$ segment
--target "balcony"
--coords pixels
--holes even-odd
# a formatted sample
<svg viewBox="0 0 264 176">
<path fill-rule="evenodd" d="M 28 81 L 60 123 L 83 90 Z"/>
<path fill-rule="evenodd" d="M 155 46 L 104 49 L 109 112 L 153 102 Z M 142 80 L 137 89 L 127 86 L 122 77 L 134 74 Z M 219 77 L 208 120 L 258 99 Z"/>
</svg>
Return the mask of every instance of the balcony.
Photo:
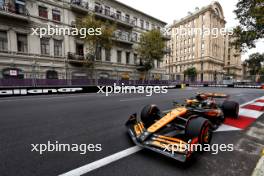
<svg viewBox="0 0 264 176">
<path fill-rule="evenodd" d="M 75 53 L 69 52 L 68 53 L 68 61 L 71 65 L 76 66 L 83 66 L 85 62 L 85 58 L 84 55 L 79 55 Z"/>
<path fill-rule="evenodd" d="M 116 22 L 120 25 L 122 25 L 126 27 L 133 28 L 134 26 L 134 20 L 131 19 L 127 17 L 123 16 L 120 14 L 112 12 L 108 9 L 105 9 L 99 6 L 95 6 L 95 8 L 93 10 L 95 14 L 97 17 L 105 19 Z"/>
<path fill-rule="evenodd" d="M 113 35 L 113 38 L 112 39 L 117 42 L 125 43 L 126 44 L 133 45 L 134 43 L 131 37 L 131 34 L 127 32 L 117 31 L 115 31 Z"/>
<path fill-rule="evenodd" d="M 71 9 L 76 12 L 78 13 L 87 14 L 89 10 L 89 6 L 88 2 L 84 2 L 81 0 L 72 0 L 71 3 Z"/>
<path fill-rule="evenodd" d="M 0 6 L 0 15 L 1 15 L 11 18 L 19 19 L 25 21 L 29 21 L 29 14 L 26 8 L 22 5 L 16 6 L 10 3 L 6 3 L 2 6 Z"/>
</svg>

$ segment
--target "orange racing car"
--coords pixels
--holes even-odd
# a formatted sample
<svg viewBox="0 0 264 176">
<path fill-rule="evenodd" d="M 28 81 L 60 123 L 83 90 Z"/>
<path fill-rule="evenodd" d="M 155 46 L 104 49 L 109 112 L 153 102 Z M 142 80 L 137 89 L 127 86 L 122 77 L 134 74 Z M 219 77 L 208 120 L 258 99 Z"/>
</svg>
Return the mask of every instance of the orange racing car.
<svg viewBox="0 0 264 176">
<path fill-rule="evenodd" d="M 213 94 L 197 94 L 196 98 L 188 99 L 185 105 L 175 104 L 174 108 L 168 112 L 163 112 L 155 105 L 147 105 L 142 109 L 140 117 L 135 114 L 131 115 L 126 124 L 130 136 L 135 144 L 144 148 L 149 149 L 182 162 L 189 160 L 194 152 L 185 146 L 190 146 L 194 144 L 199 144 L 202 146 L 208 144 L 209 146 L 213 134 L 212 132 L 215 128 L 213 124 L 218 122 L 214 119 L 218 118 L 222 121 L 224 117 L 232 115 L 237 116 L 238 112 L 237 108 L 239 107 L 237 103 L 232 101 L 226 101 L 220 106 L 213 101 L 214 98 L 227 98 L 228 96 L 221 94 Z"/>
</svg>

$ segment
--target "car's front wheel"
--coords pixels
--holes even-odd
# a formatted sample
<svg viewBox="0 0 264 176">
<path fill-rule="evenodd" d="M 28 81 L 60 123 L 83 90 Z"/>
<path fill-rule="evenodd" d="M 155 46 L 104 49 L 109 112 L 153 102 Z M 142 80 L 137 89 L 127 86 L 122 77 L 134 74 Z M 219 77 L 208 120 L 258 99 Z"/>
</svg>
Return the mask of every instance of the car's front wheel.
<svg viewBox="0 0 264 176">
<path fill-rule="evenodd" d="M 199 138 L 198 139 L 198 143 L 201 144 L 208 144 L 211 142 L 212 136 L 212 132 L 211 123 L 206 119 L 202 117 L 196 117 L 198 118 L 193 118 L 188 121 L 185 131 L 185 133 L 189 139 Z"/>
</svg>

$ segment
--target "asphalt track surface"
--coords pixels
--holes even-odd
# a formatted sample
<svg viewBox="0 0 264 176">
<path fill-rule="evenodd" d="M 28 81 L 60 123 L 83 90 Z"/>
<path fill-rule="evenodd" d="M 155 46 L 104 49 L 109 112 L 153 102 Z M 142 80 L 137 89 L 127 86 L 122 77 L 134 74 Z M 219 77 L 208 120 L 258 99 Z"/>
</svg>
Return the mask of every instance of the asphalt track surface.
<svg viewBox="0 0 264 176">
<path fill-rule="evenodd" d="M 129 115 L 135 112 L 139 113 L 143 106 L 147 104 L 156 104 L 163 110 L 171 109 L 173 99 L 183 103 L 185 98 L 192 96 L 199 91 L 222 92 L 230 94 L 232 99 L 237 101 L 241 104 L 262 96 L 264 95 L 264 91 L 255 89 L 213 88 L 188 88 L 184 90 L 180 89 L 172 89 L 166 94 L 160 94 L 149 97 L 137 94 L 118 94 L 107 97 L 101 94 L 48 95 L 44 96 L 15 97 L 1 98 L 0 101 L 0 176 L 49 176 L 61 174 L 106 157 L 134 146 L 128 136 L 124 125 Z M 208 153 L 198 154 L 190 164 L 182 164 L 178 162 L 147 150 L 142 150 L 105 166 L 88 173 L 86 175 L 106 176 L 131 175 L 145 176 L 182 175 L 186 176 L 201 175 L 236 175 L 247 176 L 251 174 L 259 157 L 258 153 L 254 153 L 254 146 L 262 147 L 264 144 L 264 139 L 254 139 L 245 135 L 250 129 L 242 131 L 231 131 L 215 133 L 213 139 L 212 143 L 231 143 L 238 147 L 232 152 L 222 152 L 216 155 Z M 59 141 L 59 143 L 72 144 L 102 144 L 102 152 L 89 152 L 85 155 L 81 155 L 77 152 L 48 152 L 41 155 L 36 152 L 31 152 L 31 144 L 45 144 L 49 141 Z M 264 117 L 262 117 L 251 127 L 263 129 Z M 258 142 L 252 145 L 241 144 L 241 140 L 252 142 Z"/>
</svg>

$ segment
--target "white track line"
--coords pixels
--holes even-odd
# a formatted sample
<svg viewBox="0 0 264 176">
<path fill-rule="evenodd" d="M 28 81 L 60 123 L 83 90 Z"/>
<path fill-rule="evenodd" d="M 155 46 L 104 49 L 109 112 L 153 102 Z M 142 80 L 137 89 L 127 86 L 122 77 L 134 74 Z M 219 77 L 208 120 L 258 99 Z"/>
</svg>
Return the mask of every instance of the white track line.
<svg viewBox="0 0 264 176">
<path fill-rule="evenodd" d="M 60 175 L 58 176 L 79 176 L 87 173 L 104 166 L 123 158 L 142 150 L 143 149 L 137 146 L 133 146 L 135 147 L 132 147 L 114 154 L 109 156 L 93 162 L 70 171 Z M 227 125 L 223 124 L 222 127 L 221 125 L 217 131 L 217 132 L 224 131 L 230 131 L 241 130 L 241 129 Z M 262 98 L 257 98 L 249 102 L 245 103 L 239 106 L 241 107 L 248 104 L 252 103 L 259 99 L 264 99 L 264 97 L 260 97 Z M 136 99 L 127 99 L 125 100 L 119 100 L 122 101 L 131 101 Z M 243 114 L 245 109 L 241 111 Z M 146 98 L 148 97 L 143 97 Z M 262 114 L 261 112 L 260 114 Z"/>
<path fill-rule="evenodd" d="M 237 128 L 229 125 L 223 124 L 214 132 L 216 132 L 231 131 L 238 131 L 242 129 L 238 128 Z"/>
<path fill-rule="evenodd" d="M 139 151 L 143 149 L 137 146 L 133 146 L 135 147 L 132 147 L 114 154 L 104 158 L 88 164 L 73 170 L 60 175 L 61 176 L 79 176 L 87 173 L 111 163 L 118 160 L 130 155 Z"/>
</svg>

